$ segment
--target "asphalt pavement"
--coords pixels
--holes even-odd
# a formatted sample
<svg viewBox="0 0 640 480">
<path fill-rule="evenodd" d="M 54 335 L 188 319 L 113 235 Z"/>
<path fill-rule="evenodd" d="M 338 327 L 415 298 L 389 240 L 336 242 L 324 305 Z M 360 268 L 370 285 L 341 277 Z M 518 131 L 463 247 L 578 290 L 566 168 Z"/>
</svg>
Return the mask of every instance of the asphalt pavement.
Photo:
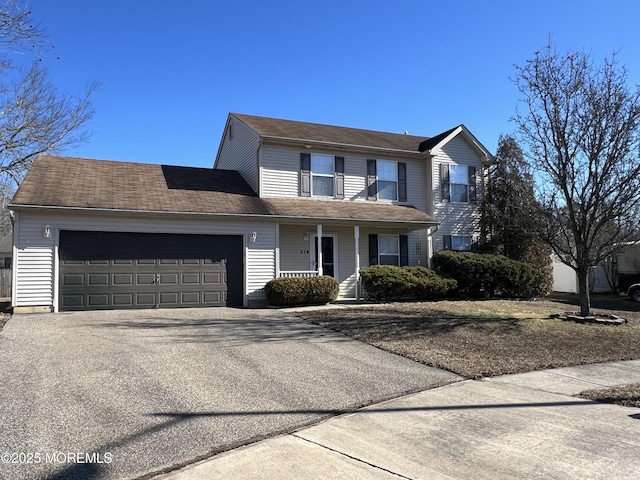
<svg viewBox="0 0 640 480">
<path fill-rule="evenodd" d="M 458 376 L 425 366 L 302 321 L 284 311 L 216 308 L 208 309 L 151 310 L 14 315 L 0 333 L 0 479 L 131 479 L 153 475 L 193 463 L 229 449 L 285 433 L 392 398 L 460 381 Z"/>
<path fill-rule="evenodd" d="M 633 480 L 640 478 L 640 409 L 588 401 L 572 396 L 584 390 L 640 382 L 640 360 L 557 369 L 491 378 L 479 381 L 468 380 L 404 396 L 323 421 L 316 425 L 224 453 L 177 471 L 156 477 L 155 480 L 264 479 L 423 479 L 427 480 L 476 479 L 496 480 L 533 479 L 566 479 Z"/>
</svg>

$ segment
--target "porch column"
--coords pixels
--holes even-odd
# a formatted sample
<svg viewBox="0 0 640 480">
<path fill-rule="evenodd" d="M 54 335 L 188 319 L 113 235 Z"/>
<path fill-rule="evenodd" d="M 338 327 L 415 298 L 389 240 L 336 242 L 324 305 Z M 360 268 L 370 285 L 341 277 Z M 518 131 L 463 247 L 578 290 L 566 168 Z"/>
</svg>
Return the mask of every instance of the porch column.
<svg viewBox="0 0 640 480">
<path fill-rule="evenodd" d="M 359 280 L 360 260 L 359 241 L 360 235 L 359 226 L 354 226 L 355 255 L 355 277 L 356 281 L 355 288 L 356 299 L 359 300 L 360 298 L 360 287 Z"/>
<path fill-rule="evenodd" d="M 280 278 L 280 223 L 276 221 L 275 230 L 275 278 Z"/>
<path fill-rule="evenodd" d="M 323 275 L 323 266 L 322 268 L 323 263 L 322 240 L 322 225 L 318 223 L 317 228 L 317 250 L 316 261 L 317 265 L 316 265 L 318 277 Z"/>
</svg>

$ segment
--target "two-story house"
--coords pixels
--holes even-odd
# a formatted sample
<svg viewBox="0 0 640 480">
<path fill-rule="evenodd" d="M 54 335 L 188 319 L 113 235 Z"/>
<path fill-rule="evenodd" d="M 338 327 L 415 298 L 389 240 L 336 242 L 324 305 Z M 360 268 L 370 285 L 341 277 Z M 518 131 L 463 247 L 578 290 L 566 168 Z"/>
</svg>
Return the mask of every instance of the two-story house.
<svg viewBox="0 0 640 480">
<path fill-rule="evenodd" d="M 14 252 L 13 307 L 18 311 L 42 311 L 230 305 L 249 306 L 264 304 L 263 286 L 274 277 L 324 274 L 334 276 L 339 282 L 341 298 L 359 297 L 358 270 L 371 264 L 428 265 L 435 249 L 469 249 L 478 239 L 479 203 L 484 190 L 483 167 L 493 157 L 463 125 L 430 138 L 235 114 L 229 114 L 213 169 L 94 160 L 53 156 L 38 156 L 11 203 L 14 219 Z"/>
</svg>

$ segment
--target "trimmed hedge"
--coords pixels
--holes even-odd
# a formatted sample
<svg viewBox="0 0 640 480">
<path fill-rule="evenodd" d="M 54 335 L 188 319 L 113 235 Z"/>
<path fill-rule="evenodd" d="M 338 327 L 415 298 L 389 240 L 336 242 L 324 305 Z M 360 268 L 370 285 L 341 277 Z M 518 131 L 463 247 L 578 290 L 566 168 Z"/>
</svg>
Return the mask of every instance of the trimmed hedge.
<svg viewBox="0 0 640 480">
<path fill-rule="evenodd" d="M 318 277 L 284 277 L 271 280 L 265 286 L 265 293 L 267 298 L 268 304 L 275 306 L 321 305 L 336 300 L 339 293 L 339 284 L 336 279 L 330 276 L 320 276 Z"/>
<path fill-rule="evenodd" d="M 374 265 L 361 270 L 360 275 L 362 283 L 368 297 L 378 300 L 390 301 L 416 297 L 419 301 L 440 298 L 456 287 L 456 282 L 451 279 L 444 278 L 427 268 L 423 267 L 401 267 L 386 265 Z"/>
<path fill-rule="evenodd" d="M 434 270 L 421 266 L 413 267 L 402 267 L 412 274 L 415 278 L 413 293 L 418 300 L 431 300 L 441 298 L 457 287 L 457 281 L 451 278 L 446 278 L 437 274 Z"/>
<path fill-rule="evenodd" d="M 483 297 L 488 298 L 502 297 L 507 298 L 529 298 L 548 294 L 548 287 L 544 272 L 527 263 L 513 260 L 501 255 L 453 251 L 441 251 L 435 253 L 432 259 L 436 272 L 442 275 L 453 278 L 457 281 L 458 291 L 461 295 L 479 298 Z"/>
</svg>

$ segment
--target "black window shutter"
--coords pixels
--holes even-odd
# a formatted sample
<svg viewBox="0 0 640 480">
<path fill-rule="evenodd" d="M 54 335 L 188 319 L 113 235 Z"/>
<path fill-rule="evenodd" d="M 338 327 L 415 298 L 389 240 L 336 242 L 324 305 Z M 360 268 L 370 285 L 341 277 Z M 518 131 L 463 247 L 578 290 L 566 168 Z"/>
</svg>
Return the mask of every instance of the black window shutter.
<svg viewBox="0 0 640 480">
<path fill-rule="evenodd" d="M 408 235 L 399 235 L 400 245 L 400 266 L 405 266 L 409 265 L 409 261 L 408 240 Z"/>
<path fill-rule="evenodd" d="M 407 202 L 407 182 L 406 163 L 398 162 L 398 200 L 401 202 Z"/>
<path fill-rule="evenodd" d="M 335 182 L 335 198 L 340 199 L 344 199 L 344 157 L 336 156 L 334 160 Z"/>
<path fill-rule="evenodd" d="M 469 195 L 469 203 L 477 203 L 476 185 L 476 167 L 472 166 L 468 166 L 468 173 Z"/>
<path fill-rule="evenodd" d="M 452 248 L 452 240 L 451 235 L 444 235 L 443 238 L 443 250 L 451 250 Z"/>
<path fill-rule="evenodd" d="M 369 234 L 369 265 L 378 265 L 378 234 Z"/>
<path fill-rule="evenodd" d="M 300 196 L 305 197 L 311 197 L 311 176 L 310 153 L 302 152 L 300 155 Z"/>
<path fill-rule="evenodd" d="M 444 202 L 450 202 L 450 185 L 449 164 L 440 164 L 441 172 L 441 200 Z"/>
<path fill-rule="evenodd" d="M 377 174 L 376 159 L 367 159 L 367 200 L 377 200 Z"/>
</svg>

